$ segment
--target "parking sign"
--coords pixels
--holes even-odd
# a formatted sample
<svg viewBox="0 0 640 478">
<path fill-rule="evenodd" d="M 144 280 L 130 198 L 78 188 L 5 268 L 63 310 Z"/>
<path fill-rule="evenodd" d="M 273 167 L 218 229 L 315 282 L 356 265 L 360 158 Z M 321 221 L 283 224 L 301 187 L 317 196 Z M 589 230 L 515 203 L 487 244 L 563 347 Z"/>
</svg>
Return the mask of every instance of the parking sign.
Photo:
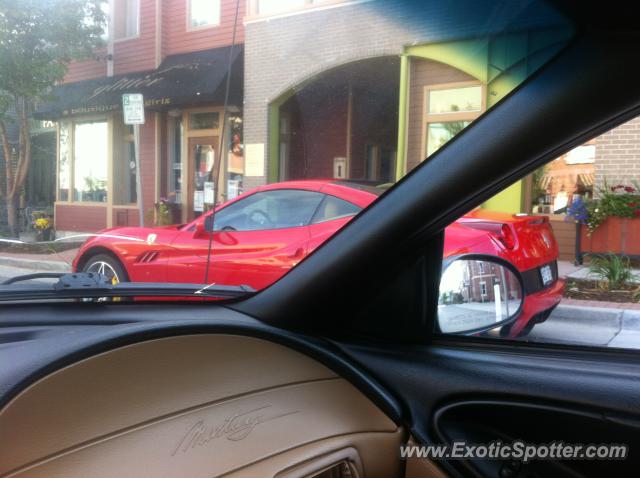
<svg viewBox="0 0 640 478">
<path fill-rule="evenodd" d="M 122 98 L 123 106 L 124 123 L 128 125 L 139 125 L 145 123 L 144 104 L 143 94 L 123 94 Z"/>
</svg>

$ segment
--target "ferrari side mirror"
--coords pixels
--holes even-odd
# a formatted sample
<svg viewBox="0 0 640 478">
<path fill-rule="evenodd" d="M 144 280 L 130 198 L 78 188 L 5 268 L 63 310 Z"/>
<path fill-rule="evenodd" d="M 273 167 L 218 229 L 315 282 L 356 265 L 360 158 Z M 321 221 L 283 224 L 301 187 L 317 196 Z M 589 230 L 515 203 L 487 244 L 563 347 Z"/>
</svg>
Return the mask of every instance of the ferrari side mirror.
<svg viewBox="0 0 640 478">
<path fill-rule="evenodd" d="M 515 321 L 520 314 L 524 299 L 524 289 L 522 277 L 517 269 L 509 262 L 495 256 L 472 254 L 445 260 L 440 283 L 438 305 L 438 324 L 440 332 L 452 334 L 472 334 L 488 330 Z"/>
</svg>

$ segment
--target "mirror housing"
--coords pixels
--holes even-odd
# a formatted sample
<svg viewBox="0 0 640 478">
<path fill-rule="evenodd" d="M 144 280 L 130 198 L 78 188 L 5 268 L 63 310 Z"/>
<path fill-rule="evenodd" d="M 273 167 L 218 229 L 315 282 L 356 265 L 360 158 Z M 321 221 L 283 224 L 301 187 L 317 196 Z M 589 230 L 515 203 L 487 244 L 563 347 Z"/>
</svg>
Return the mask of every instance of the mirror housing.
<svg viewBox="0 0 640 478">
<path fill-rule="evenodd" d="M 523 306 L 525 294 L 521 273 L 509 262 L 497 256 L 480 254 L 467 254 L 446 258 L 443 263 L 438 300 L 438 328 L 441 333 L 467 335 L 482 332 L 511 323 L 517 319 Z"/>
<path fill-rule="evenodd" d="M 195 231 L 194 236 L 207 236 L 209 232 L 212 232 L 212 218 L 210 213 L 204 217 L 204 220 L 196 222 Z"/>
</svg>

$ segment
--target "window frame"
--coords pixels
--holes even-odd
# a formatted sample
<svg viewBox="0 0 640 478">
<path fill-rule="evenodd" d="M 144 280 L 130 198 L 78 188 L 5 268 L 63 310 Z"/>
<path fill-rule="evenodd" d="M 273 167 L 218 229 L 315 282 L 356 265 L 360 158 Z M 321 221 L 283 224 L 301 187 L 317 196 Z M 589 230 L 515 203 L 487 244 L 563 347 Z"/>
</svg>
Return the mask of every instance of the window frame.
<svg viewBox="0 0 640 478">
<path fill-rule="evenodd" d="M 112 207 L 113 201 L 113 116 L 108 116 L 93 115 L 71 118 L 66 118 L 58 121 L 56 139 L 57 139 L 56 150 L 56 183 L 55 204 L 79 206 L 87 206 Z M 79 201 L 75 200 L 75 165 L 76 161 L 75 142 L 75 128 L 76 124 L 89 123 L 93 122 L 105 122 L 107 126 L 107 200 L 103 202 L 93 201 Z M 67 200 L 60 200 L 60 158 L 61 154 L 60 141 L 60 130 L 62 122 L 66 122 L 70 125 L 69 140 L 70 147 L 69 158 L 68 178 L 69 190 Z"/>
<path fill-rule="evenodd" d="M 141 0 L 137 0 L 137 8 L 136 31 L 135 35 L 120 37 L 122 38 L 115 38 L 115 8 L 116 0 L 109 0 L 109 15 L 108 20 L 110 24 L 108 28 L 109 35 L 113 44 L 131 40 L 139 39 L 141 35 Z M 125 32 L 126 30 L 126 10 L 125 12 Z"/>
<path fill-rule="evenodd" d="M 487 91 L 486 84 L 478 80 L 470 80 L 469 81 L 442 83 L 426 85 L 423 88 L 423 95 L 421 137 L 421 151 L 420 155 L 423 160 L 427 159 L 428 143 L 428 130 L 429 124 L 453 122 L 458 121 L 468 121 L 472 122 L 482 115 L 486 111 L 487 99 Z M 481 86 L 481 107 L 479 111 L 463 111 L 444 113 L 429 113 L 429 102 L 430 92 L 436 90 L 441 90 L 463 88 L 474 86 Z"/>
<path fill-rule="evenodd" d="M 186 31 L 189 32 L 199 31 L 204 29 L 213 28 L 221 26 L 222 18 L 222 0 L 210 0 L 213 1 L 217 1 L 218 16 L 216 23 L 207 24 L 194 26 L 192 23 L 192 2 L 195 0 L 186 0 Z"/>
</svg>

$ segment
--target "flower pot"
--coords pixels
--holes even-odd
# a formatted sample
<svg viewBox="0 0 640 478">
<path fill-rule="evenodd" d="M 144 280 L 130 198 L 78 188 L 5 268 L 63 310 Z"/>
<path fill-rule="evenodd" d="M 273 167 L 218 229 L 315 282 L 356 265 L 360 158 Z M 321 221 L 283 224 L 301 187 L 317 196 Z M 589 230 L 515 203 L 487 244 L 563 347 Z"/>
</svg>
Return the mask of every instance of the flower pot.
<svg viewBox="0 0 640 478">
<path fill-rule="evenodd" d="M 640 256 L 640 218 L 631 218 L 608 217 L 589 237 L 588 230 L 584 225 L 580 229 L 580 253 L 609 253 L 622 254 L 630 256 Z"/>
<path fill-rule="evenodd" d="M 36 230 L 36 241 L 39 242 L 43 242 L 50 241 L 51 239 L 52 231 L 51 227 L 47 229 L 40 230 Z"/>
</svg>

